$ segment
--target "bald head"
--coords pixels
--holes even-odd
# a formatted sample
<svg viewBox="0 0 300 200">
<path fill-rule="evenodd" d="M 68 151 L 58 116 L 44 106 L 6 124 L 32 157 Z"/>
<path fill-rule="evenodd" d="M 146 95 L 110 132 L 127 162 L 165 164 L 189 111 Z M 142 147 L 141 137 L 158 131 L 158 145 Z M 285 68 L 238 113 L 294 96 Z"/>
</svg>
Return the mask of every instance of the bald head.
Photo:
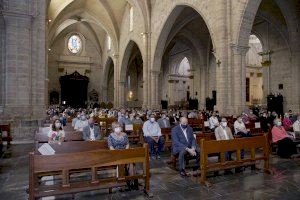
<svg viewBox="0 0 300 200">
<path fill-rule="evenodd" d="M 181 117 L 180 120 L 180 124 L 186 124 L 187 126 L 188 122 L 188 119 L 185 117 Z"/>
</svg>

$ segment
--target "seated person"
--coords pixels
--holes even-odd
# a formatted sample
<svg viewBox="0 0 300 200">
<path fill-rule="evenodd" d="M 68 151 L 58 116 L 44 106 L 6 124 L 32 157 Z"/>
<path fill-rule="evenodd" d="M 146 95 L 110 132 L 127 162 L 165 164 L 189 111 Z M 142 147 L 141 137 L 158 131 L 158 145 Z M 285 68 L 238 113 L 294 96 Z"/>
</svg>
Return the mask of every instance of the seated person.
<svg viewBox="0 0 300 200">
<path fill-rule="evenodd" d="M 169 128 L 170 126 L 170 122 L 168 118 L 167 118 L 165 114 L 162 114 L 161 118 L 157 119 L 159 120 L 157 121 L 161 129 L 162 128 Z"/>
<path fill-rule="evenodd" d="M 246 128 L 244 123 L 243 120 L 242 116 L 240 116 L 240 118 L 239 116 L 235 122 L 234 121 L 234 126 L 235 134 L 237 135 L 241 135 L 243 137 L 250 137 L 251 135 Z"/>
<path fill-rule="evenodd" d="M 193 129 L 189 126 L 188 125 L 188 120 L 186 117 L 182 117 L 181 119 L 180 117 L 180 124 L 176 126 L 172 129 L 172 152 L 174 155 L 179 154 L 179 159 L 180 175 L 183 177 L 189 176 L 188 175 L 185 170 L 185 154 L 187 153 L 191 155 L 192 157 L 196 158 L 196 164 L 197 166 L 193 169 L 196 170 L 199 168 L 200 164 L 200 157 L 199 150 L 197 147 L 196 140 L 193 134 Z"/>
<path fill-rule="evenodd" d="M 133 121 L 133 124 L 137 124 L 142 125 L 143 124 L 143 120 L 141 119 L 140 115 L 137 115 Z"/>
<path fill-rule="evenodd" d="M 113 131 L 109 136 L 107 140 L 108 140 L 108 146 L 110 150 L 116 150 L 125 149 L 129 149 L 129 142 L 128 137 L 126 133 L 122 132 L 122 126 L 121 124 L 117 122 L 113 122 L 112 125 L 112 129 Z"/>
<path fill-rule="evenodd" d="M 135 119 L 135 115 L 136 114 L 132 113 L 130 114 L 129 115 L 129 119 L 127 120 L 129 120 L 132 125 Z"/>
<path fill-rule="evenodd" d="M 209 124 L 211 131 L 214 131 L 219 125 L 219 121 L 217 117 L 215 112 L 213 112 L 211 117 L 209 119 Z"/>
<path fill-rule="evenodd" d="M 286 113 L 284 114 L 284 118 L 282 122 L 283 126 L 284 127 L 286 131 L 291 130 L 291 129 L 293 126 L 293 122 L 290 120 L 289 115 L 290 114 Z"/>
<path fill-rule="evenodd" d="M 146 121 L 143 126 L 144 140 L 148 143 L 150 151 L 151 157 L 153 159 L 158 158 L 156 159 L 160 159 L 160 154 L 163 149 L 164 144 L 163 143 L 161 132 L 161 129 L 159 125 L 155 120 L 155 116 L 152 114 L 151 113 L 149 120 Z M 156 153 L 155 151 L 154 144 L 156 143 L 158 146 Z"/>
<path fill-rule="evenodd" d="M 253 109 L 252 111 L 251 109 L 248 116 L 250 120 L 256 120 L 257 118 L 257 116 L 253 113 Z"/>
<path fill-rule="evenodd" d="M 195 118 L 195 120 L 198 116 L 196 112 L 196 110 L 194 110 L 188 114 L 188 118 Z"/>
<path fill-rule="evenodd" d="M 248 115 L 249 114 L 247 114 L 243 112 L 241 117 L 244 124 L 249 124 L 250 123 L 250 119 Z"/>
<path fill-rule="evenodd" d="M 113 132 L 109 135 L 107 140 L 108 142 L 108 146 L 110 150 L 120 150 L 129 149 L 129 141 L 128 137 L 126 133 L 122 132 L 122 124 L 121 124 L 117 122 L 113 122 L 112 124 L 112 128 Z M 127 181 L 127 185 L 129 188 L 130 189 L 138 189 L 138 180 L 136 179 L 137 180 Z M 134 165 L 132 164 L 126 166 L 127 173 L 130 175 L 134 175 Z"/>
<path fill-rule="evenodd" d="M 87 126 L 88 126 L 88 120 L 87 120 L 85 115 L 81 115 L 81 119 L 76 122 L 74 129 L 78 131 L 83 131 L 83 128 Z"/>
<path fill-rule="evenodd" d="M 261 128 L 263 132 L 268 132 L 269 130 L 269 128 L 270 124 L 268 122 L 267 113 L 263 112 L 265 113 L 262 113 L 259 119 L 260 125 L 261 123 Z"/>
<path fill-rule="evenodd" d="M 287 134 L 285 130 L 282 126 L 282 123 L 280 119 L 276 118 L 274 121 L 274 126 L 272 129 L 272 142 L 277 143 L 278 145 L 277 155 L 283 158 L 290 158 L 291 156 L 292 155 L 297 153 L 296 145 L 294 143 L 292 137 Z"/>
<path fill-rule="evenodd" d="M 91 118 L 88 121 L 88 125 L 84 127 L 83 128 L 83 139 L 86 141 L 91 141 L 100 140 L 101 136 L 100 132 L 100 128 L 94 124 L 94 120 L 95 119 Z"/>
<path fill-rule="evenodd" d="M 120 114 L 118 118 L 118 122 L 123 125 L 127 125 L 132 124 L 129 119 L 125 109 L 121 109 Z"/>
<path fill-rule="evenodd" d="M 293 131 L 294 131 L 296 136 L 300 137 L 300 114 L 299 116 L 298 114 L 297 119 L 293 124 Z"/>
<path fill-rule="evenodd" d="M 80 120 L 81 116 L 82 115 L 78 114 L 77 117 L 73 118 L 72 121 L 72 127 L 75 127 L 76 122 L 79 120 Z"/>
<path fill-rule="evenodd" d="M 215 134 L 216 140 L 229 140 L 234 139 L 230 128 L 227 125 L 227 120 L 226 118 L 222 118 L 221 121 L 220 126 L 218 126 L 215 130 Z M 226 160 L 231 160 L 231 152 L 227 152 L 225 158 L 226 156 Z"/>
<path fill-rule="evenodd" d="M 62 128 L 61 122 L 57 119 L 58 120 L 55 120 L 51 126 L 51 128 L 49 132 L 48 133 L 48 143 L 57 143 L 55 142 L 59 143 L 63 142 L 65 137 L 65 133 L 63 129 Z"/>
</svg>

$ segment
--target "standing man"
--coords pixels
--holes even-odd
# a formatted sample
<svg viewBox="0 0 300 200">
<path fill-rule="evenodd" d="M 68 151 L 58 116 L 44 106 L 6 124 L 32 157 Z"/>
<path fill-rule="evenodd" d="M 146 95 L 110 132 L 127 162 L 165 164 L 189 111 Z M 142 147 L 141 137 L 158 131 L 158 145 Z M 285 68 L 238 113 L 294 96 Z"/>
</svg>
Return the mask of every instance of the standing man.
<svg viewBox="0 0 300 200">
<path fill-rule="evenodd" d="M 193 157 L 196 158 L 196 166 L 194 170 L 198 169 L 200 165 L 200 155 L 199 150 L 197 147 L 195 138 L 193 134 L 193 129 L 189 126 L 188 125 L 188 119 L 185 117 L 181 117 L 180 120 L 180 124 L 176 126 L 172 129 L 172 150 L 174 155 L 179 154 L 179 158 L 180 174 L 183 177 L 189 176 L 188 175 L 185 170 L 185 154 L 187 153 Z"/>
</svg>

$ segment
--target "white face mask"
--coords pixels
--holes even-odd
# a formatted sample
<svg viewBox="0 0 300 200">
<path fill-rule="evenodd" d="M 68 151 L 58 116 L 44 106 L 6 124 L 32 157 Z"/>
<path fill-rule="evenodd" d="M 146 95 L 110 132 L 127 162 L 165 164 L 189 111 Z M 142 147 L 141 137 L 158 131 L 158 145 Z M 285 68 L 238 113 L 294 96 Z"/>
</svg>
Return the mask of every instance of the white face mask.
<svg viewBox="0 0 300 200">
<path fill-rule="evenodd" d="M 117 127 L 114 129 L 115 133 L 119 133 L 123 130 L 122 129 L 121 127 Z"/>
<path fill-rule="evenodd" d="M 155 122 L 155 118 L 150 118 L 151 123 L 152 122 Z"/>
<path fill-rule="evenodd" d="M 55 127 L 58 128 L 60 128 L 61 127 L 61 123 L 55 123 Z"/>
<path fill-rule="evenodd" d="M 227 122 L 221 122 L 221 126 L 224 127 L 226 127 L 227 126 Z"/>
<path fill-rule="evenodd" d="M 279 120 L 277 123 L 278 126 L 281 126 L 282 124 L 281 120 L 280 122 Z"/>
</svg>

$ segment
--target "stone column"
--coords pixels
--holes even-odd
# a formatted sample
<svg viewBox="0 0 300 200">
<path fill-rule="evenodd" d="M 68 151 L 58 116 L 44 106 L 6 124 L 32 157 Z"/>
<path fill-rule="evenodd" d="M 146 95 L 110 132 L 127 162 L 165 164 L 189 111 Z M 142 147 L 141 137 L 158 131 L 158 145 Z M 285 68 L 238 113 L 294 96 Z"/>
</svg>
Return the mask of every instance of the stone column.
<svg viewBox="0 0 300 200">
<path fill-rule="evenodd" d="M 121 81 L 118 82 L 119 88 L 119 92 L 118 90 L 119 94 L 119 102 L 118 106 L 121 107 L 125 107 L 125 82 Z"/>
<path fill-rule="evenodd" d="M 249 47 L 244 46 L 232 45 L 233 61 L 233 75 L 232 79 L 233 83 L 233 87 L 231 91 L 233 100 L 232 102 L 233 110 L 233 114 L 237 115 L 241 114 L 244 110 L 246 106 L 246 65 L 245 61 L 247 50 L 248 52 Z"/>
<path fill-rule="evenodd" d="M 14 140 L 25 139 L 31 139 L 38 126 L 39 121 L 45 118 L 46 100 L 47 89 L 46 84 L 46 42 L 45 36 L 46 16 L 46 1 L 25 1 L 12 0 L 8 1 L 4 1 L 3 7 L 0 14 L 4 22 L 4 32 L 1 33 L 5 52 L 1 55 L 3 59 L 1 72 L 3 79 L 0 86 L 5 89 L 1 91 L 2 95 L 2 99 L 0 111 L 0 123 L 11 123 L 12 129 L 12 133 Z"/>
<path fill-rule="evenodd" d="M 118 54 L 114 54 L 113 56 L 114 64 L 114 101 L 113 103 L 115 108 L 119 107 L 119 82 L 118 84 L 119 80 L 119 56 Z"/>
<path fill-rule="evenodd" d="M 151 74 L 151 107 L 155 109 L 159 109 L 160 107 L 159 100 L 158 97 L 159 99 L 158 91 L 159 93 L 158 81 L 159 75 L 159 71 L 153 71 L 152 69 Z"/>
<path fill-rule="evenodd" d="M 270 66 L 266 66 L 268 67 L 263 67 L 262 71 L 263 75 L 263 95 L 262 104 L 266 106 L 267 106 L 267 97 L 270 93 Z"/>
<path fill-rule="evenodd" d="M 108 102 L 108 87 L 102 87 L 102 91 L 103 95 L 101 101 L 106 102 Z"/>
<path fill-rule="evenodd" d="M 151 65 L 150 62 L 151 58 L 150 57 L 150 49 L 151 43 L 150 45 L 151 37 L 151 33 L 145 32 L 146 33 L 142 33 L 143 42 L 145 49 L 145 56 L 143 64 L 143 102 L 142 107 L 145 108 L 149 107 L 150 102 L 149 101 L 149 80 L 149 69 Z"/>
<path fill-rule="evenodd" d="M 174 105 L 175 101 L 174 103 L 174 88 L 175 90 L 174 85 L 175 85 L 174 80 L 168 80 L 168 86 L 169 84 L 168 91 L 168 100 L 169 100 L 168 102 L 169 106 L 172 105 Z"/>
</svg>

